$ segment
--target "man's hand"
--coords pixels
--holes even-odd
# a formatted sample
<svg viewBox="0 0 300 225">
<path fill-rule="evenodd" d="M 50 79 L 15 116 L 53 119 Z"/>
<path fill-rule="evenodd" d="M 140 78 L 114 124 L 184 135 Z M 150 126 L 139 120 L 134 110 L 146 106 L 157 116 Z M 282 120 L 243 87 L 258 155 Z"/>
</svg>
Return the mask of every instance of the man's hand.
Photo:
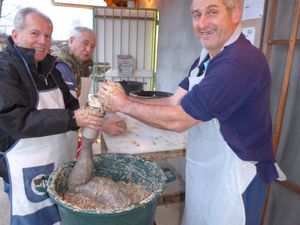
<svg viewBox="0 0 300 225">
<path fill-rule="evenodd" d="M 94 112 L 96 111 L 91 112 L 88 108 L 81 108 L 74 111 L 75 121 L 76 119 L 77 126 L 82 127 L 88 127 L 92 129 L 99 130 L 101 131 L 101 127 L 103 122 L 103 118 L 100 117 L 102 116 L 100 112 Z"/>
<path fill-rule="evenodd" d="M 108 118 L 103 121 L 102 130 L 107 134 L 111 136 L 119 135 L 123 133 L 127 130 L 127 125 L 125 121 L 123 119 L 116 115 L 112 115 L 114 116 Z"/>
<path fill-rule="evenodd" d="M 108 109 L 113 112 L 116 112 L 121 110 L 128 100 L 128 97 L 125 92 L 120 83 L 116 82 L 109 81 L 106 83 L 102 84 L 102 85 L 98 93 L 98 95 L 100 98 L 101 103 Z"/>
</svg>

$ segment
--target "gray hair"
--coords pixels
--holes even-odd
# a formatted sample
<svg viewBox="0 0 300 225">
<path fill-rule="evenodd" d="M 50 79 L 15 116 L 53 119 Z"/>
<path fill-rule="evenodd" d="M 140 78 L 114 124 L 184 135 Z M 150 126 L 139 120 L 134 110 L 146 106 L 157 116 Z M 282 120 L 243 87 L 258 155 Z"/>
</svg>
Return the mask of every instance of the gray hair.
<svg viewBox="0 0 300 225">
<path fill-rule="evenodd" d="M 53 30 L 53 24 L 50 18 L 41 12 L 37 9 L 32 7 L 27 7 L 19 10 L 16 14 L 14 20 L 14 28 L 18 30 L 20 30 L 24 29 L 25 25 L 24 20 L 25 22 L 25 17 L 29 14 L 34 13 L 40 16 L 50 23 L 51 24 L 52 32 Z"/>
<path fill-rule="evenodd" d="M 237 6 L 241 6 L 242 8 L 243 4 L 243 0 L 222 0 L 224 5 L 225 5 L 229 12 L 231 12 L 233 8 Z"/>
<path fill-rule="evenodd" d="M 91 29 L 87 27 L 75 27 L 71 32 L 70 37 L 77 37 L 82 33 L 87 32 L 95 36 L 96 36 L 95 32 Z"/>
</svg>

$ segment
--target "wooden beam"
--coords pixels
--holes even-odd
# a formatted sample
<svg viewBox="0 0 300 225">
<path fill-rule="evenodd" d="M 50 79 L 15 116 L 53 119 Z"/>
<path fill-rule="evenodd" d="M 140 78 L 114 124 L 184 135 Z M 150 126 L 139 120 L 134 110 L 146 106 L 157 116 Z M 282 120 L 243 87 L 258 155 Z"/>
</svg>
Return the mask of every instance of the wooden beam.
<svg viewBox="0 0 300 225">
<path fill-rule="evenodd" d="M 140 16 L 136 17 L 138 16 L 131 16 L 115 15 L 95 15 L 95 18 L 111 19 L 120 19 L 135 20 L 142 20 L 155 21 L 155 18 L 151 17 Z"/>
<path fill-rule="evenodd" d="M 281 95 L 276 119 L 273 142 L 275 158 L 277 155 L 278 145 L 279 141 L 279 137 L 282 125 L 284 111 L 286 100 L 290 75 L 292 67 L 293 58 L 297 37 L 298 28 L 300 13 L 300 0 L 296 0 L 295 7 L 294 15 L 294 19 L 290 36 L 289 42 L 289 46 L 285 69 L 283 82 L 281 91 Z M 267 206 L 271 187 L 268 187 L 265 200 L 262 218 L 260 224 L 263 225 L 265 220 Z M 286 182 L 280 182 L 283 186 L 297 193 L 299 191 L 298 187 L 289 182 L 285 181 Z M 271 51 L 271 47 L 268 43 L 265 49 L 265 53 L 269 60 Z M 276 16 L 274 12 L 276 9 L 272 8 L 271 13 L 275 15 L 272 16 L 272 20 L 275 20 Z M 269 32 L 268 36 L 268 40 L 272 40 L 270 39 L 271 34 Z M 268 29 L 273 31 L 274 23 L 273 26 Z M 277 8 L 277 0 L 274 0 L 276 5 Z"/>
<path fill-rule="evenodd" d="M 56 2 L 53 0 L 51 0 L 51 3 L 55 6 L 69 7 L 74 8 L 80 8 L 89 9 L 93 9 L 94 7 L 95 6 L 80 4 L 66 3 L 62 3 Z"/>
<path fill-rule="evenodd" d="M 185 157 L 185 149 L 180 149 L 176 150 L 168 151 L 155 152 L 145 153 L 133 154 L 133 155 L 141 157 L 145 159 L 153 161 L 158 160 L 170 159 L 171 158 Z"/>
<path fill-rule="evenodd" d="M 293 192 L 298 194 L 299 196 L 300 194 L 300 187 L 297 185 L 291 182 L 287 181 L 278 181 L 278 183 L 279 183 L 287 189 L 288 189 Z"/>
<path fill-rule="evenodd" d="M 166 195 L 161 195 L 159 199 L 157 204 L 159 205 L 163 205 L 175 203 L 179 203 L 184 202 L 185 198 L 185 193 L 183 192 L 181 193 L 177 193 Z"/>
<path fill-rule="evenodd" d="M 286 45 L 288 46 L 290 42 L 290 40 L 280 39 L 276 39 L 278 40 L 269 40 L 268 43 L 270 45 Z M 295 44 L 298 45 L 300 44 L 300 39 L 296 39 L 296 40 Z"/>
<path fill-rule="evenodd" d="M 275 156 L 277 155 L 277 151 L 278 147 L 280 133 L 282 125 L 283 118 L 287 95 L 289 83 L 292 67 L 293 59 L 295 48 L 297 36 L 299 22 L 300 14 L 300 0 L 297 0 L 295 4 L 294 18 L 289 42 L 289 46 L 286 63 L 283 80 L 280 99 L 278 109 L 275 126 L 274 132 L 273 143 Z"/>
<path fill-rule="evenodd" d="M 268 10 L 268 15 L 267 17 L 268 23 L 266 27 L 267 29 L 263 42 L 263 49 L 262 47 L 264 54 L 265 54 L 268 61 L 270 60 L 271 52 L 271 47 L 269 44 L 269 40 L 272 40 L 273 38 L 274 26 L 275 28 L 276 15 L 278 4 L 278 0 L 272 0 L 274 1 L 269 1 Z"/>
</svg>

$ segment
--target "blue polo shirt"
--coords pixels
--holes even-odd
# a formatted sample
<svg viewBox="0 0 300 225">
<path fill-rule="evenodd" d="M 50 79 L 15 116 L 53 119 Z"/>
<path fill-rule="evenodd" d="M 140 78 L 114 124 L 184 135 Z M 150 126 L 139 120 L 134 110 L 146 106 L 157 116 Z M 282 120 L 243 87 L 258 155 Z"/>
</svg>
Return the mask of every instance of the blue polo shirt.
<svg viewBox="0 0 300 225">
<path fill-rule="evenodd" d="M 227 143 L 240 159 L 247 161 L 257 161 L 257 170 L 259 174 L 266 183 L 275 180 L 278 176 L 274 163 L 274 159 L 272 143 L 272 127 L 270 106 L 271 77 L 267 61 L 262 52 L 256 48 L 241 34 L 235 42 L 227 46 L 215 57 L 210 62 L 206 71 L 205 77 L 199 84 L 194 86 L 190 92 L 182 99 L 181 105 L 185 112 L 195 119 L 203 121 L 208 121 L 214 118 L 218 119 L 221 133 Z M 184 89 L 188 90 L 189 81 L 187 77 L 178 85 Z M 198 58 L 192 66 L 191 70 L 198 65 Z"/>
</svg>

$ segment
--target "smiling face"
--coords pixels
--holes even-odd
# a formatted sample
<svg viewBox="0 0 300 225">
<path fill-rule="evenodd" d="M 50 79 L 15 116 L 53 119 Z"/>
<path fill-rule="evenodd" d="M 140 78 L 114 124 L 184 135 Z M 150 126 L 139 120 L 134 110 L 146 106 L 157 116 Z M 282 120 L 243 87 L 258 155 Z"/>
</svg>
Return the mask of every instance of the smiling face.
<svg viewBox="0 0 300 225">
<path fill-rule="evenodd" d="M 224 5 L 223 0 L 193 0 L 192 7 L 192 12 L 194 32 L 201 43 L 209 52 L 212 58 L 222 49 L 233 33 L 238 25 L 240 21 L 242 10 L 241 6 L 237 6 L 232 9 L 229 9 Z"/>
<path fill-rule="evenodd" d="M 35 49 L 35 53 L 34 55 L 35 59 L 35 63 L 44 59 L 48 53 L 51 45 L 52 25 L 50 22 L 40 15 L 36 13 L 30 13 L 26 15 L 24 22 L 24 27 L 21 29 L 14 29 L 12 32 L 12 37 L 16 45 L 20 47 L 27 48 Z"/>
<path fill-rule="evenodd" d="M 96 36 L 93 34 L 89 32 L 81 32 L 74 36 L 70 37 L 69 42 L 69 46 L 73 55 L 77 58 L 80 63 L 83 63 L 90 59 L 92 59 L 93 54 L 96 44 Z"/>
</svg>

